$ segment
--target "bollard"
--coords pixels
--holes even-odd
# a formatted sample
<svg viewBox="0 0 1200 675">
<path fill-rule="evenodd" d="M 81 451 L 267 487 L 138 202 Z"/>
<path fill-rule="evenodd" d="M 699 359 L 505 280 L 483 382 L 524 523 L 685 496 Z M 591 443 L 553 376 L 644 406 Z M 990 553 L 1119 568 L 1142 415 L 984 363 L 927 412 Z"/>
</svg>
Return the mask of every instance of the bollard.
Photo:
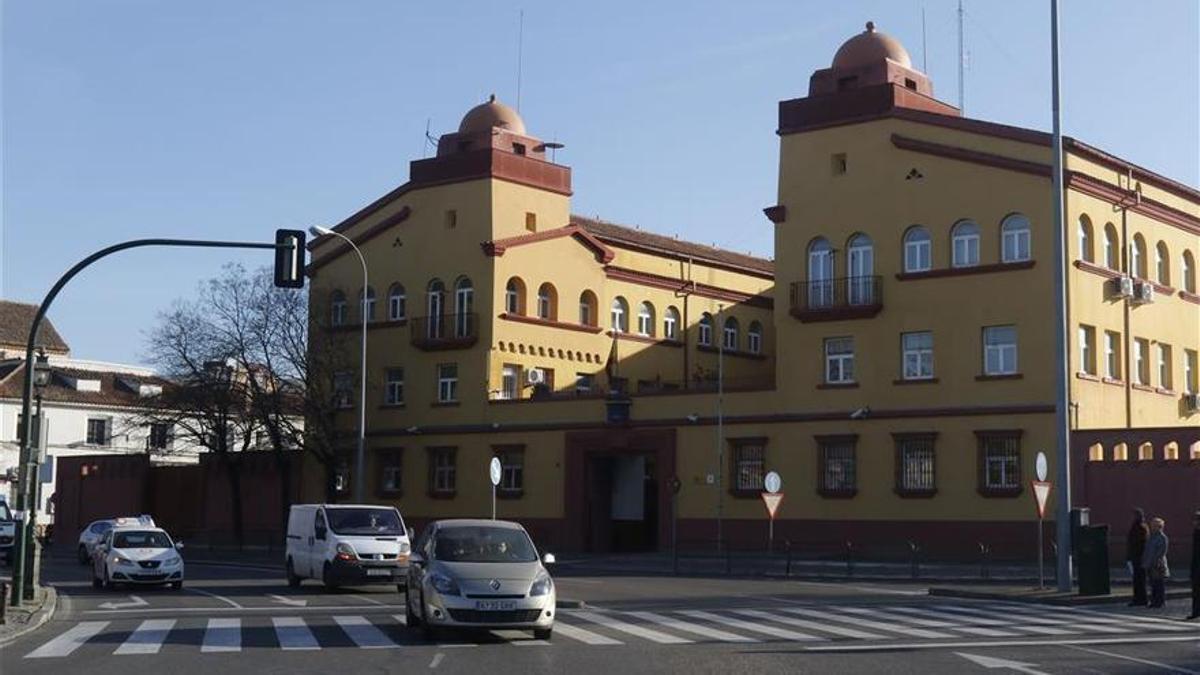
<svg viewBox="0 0 1200 675">
<path fill-rule="evenodd" d="M 792 562 L 792 552 L 790 540 L 785 540 L 786 560 L 785 573 L 785 577 L 790 578 Z"/>
<path fill-rule="evenodd" d="M 909 541 L 908 546 L 910 547 L 911 561 L 911 578 L 916 580 L 919 576 L 919 560 L 918 558 L 919 548 L 915 542 Z"/>
<path fill-rule="evenodd" d="M 847 578 L 851 578 L 853 575 L 854 568 L 853 545 L 851 541 L 847 540 L 845 543 L 846 553 L 846 574 Z"/>
<path fill-rule="evenodd" d="M 978 542 L 978 546 L 981 558 L 981 578 L 986 580 L 990 578 L 990 573 L 988 564 L 989 562 L 988 555 L 990 552 L 990 548 L 986 546 L 983 542 Z"/>
<path fill-rule="evenodd" d="M 6 612 L 8 597 L 8 584 L 4 582 L 0 582 L 0 625 L 6 624 Z"/>
</svg>

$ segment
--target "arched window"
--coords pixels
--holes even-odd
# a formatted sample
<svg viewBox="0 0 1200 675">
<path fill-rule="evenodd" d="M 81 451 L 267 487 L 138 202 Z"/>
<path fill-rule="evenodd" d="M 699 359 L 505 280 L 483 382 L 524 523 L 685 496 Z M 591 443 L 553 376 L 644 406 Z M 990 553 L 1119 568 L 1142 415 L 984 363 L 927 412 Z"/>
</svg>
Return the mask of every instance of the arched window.
<svg viewBox="0 0 1200 675">
<path fill-rule="evenodd" d="M 923 227 L 918 225 L 908 229 L 904 236 L 904 272 L 918 272 L 930 270 L 932 266 L 931 253 L 931 238 L 929 232 Z"/>
<path fill-rule="evenodd" d="M 739 324 L 735 317 L 727 317 L 724 323 L 723 330 L 723 349 L 730 351 L 738 351 L 740 346 Z"/>
<path fill-rule="evenodd" d="M 428 283 L 427 290 L 427 338 L 439 338 L 443 335 L 442 318 L 445 306 L 445 285 L 441 280 L 435 278 Z"/>
<path fill-rule="evenodd" d="M 1112 270 L 1119 270 L 1120 266 L 1119 245 L 1118 235 L 1115 227 L 1111 222 L 1106 224 L 1104 232 L 1104 262 L 1105 266 Z"/>
<path fill-rule="evenodd" d="M 473 285 L 470 279 L 466 277 L 460 277 L 455 285 L 455 337 L 468 337 L 473 334 Z"/>
<path fill-rule="evenodd" d="M 372 287 L 368 286 L 366 290 L 366 297 L 364 302 L 363 293 L 361 289 L 358 295 L 358 311 L 363 315 L 368 322 L 375 320 L 376 292 Z"/>
<path fill-rule="evenodd" d="M 869 305 L 874 303 L 873 253 L 873 243 L 869 236 L 860 233 L 855 235 L 849 240 L 847 258 L 848 262 L 847 295 L 850 305 Z"/>
<path fill-rule="evenodd" d="M 1031 231 L 1029 219 L 1021 214 L 1010 214 L 1003 222 L 1001 226 L 1001 238 L 1002 262 L 1009 263 L 1031 260 Z"/>
<path fill-rule="evenodd" d="M 713 324 L 711 315 L 708 313 L 703 313 L 698 324 L 698 344 L 702 346 L 712 346 L 712 330 Z"/>
<path fill-rule="evenodd" d="M 971 221 L 965 220 L 956 224 L 952 230 L 952 267 L 964 267 L 975 266 L 979 264 L 979 249 L 980 235 L 978 225 Z"/>
<path fill-rule="evenodd" d="M 592 326 L 597 325 L 597 300 L 595 294 L 589 290 L 586 290 L 581 293 L 579 301 L 579 323 L 583 325 Z"/>
<path fill-rule="evenodd" d="M 388 298 L 388 319 L 394 321 L 406 318 L 406 296 L 404 287 L 401 283 L 397 283 L 390 286 Z"/>
<path fill-rule="evenodd" d="M 1096 443 L 1089 446 L 1088 453 L 1088 461 L 1095 462 L 1100 462 L 1104 461 L 1104 449 L 1103 445 L 1099 443 Z"/>
<path fill-rule="evenodd" d="M 330 317 L 331 325 L 336 326 L 345 325 L 347 310 L 345 294 L 340 290 L 334 290 L 330 297 Z"/>
<path fill-rule="evenodd" d="M 1147 252 L 1145 240 L 1140 233 L 1134 235 L 1133 242 L 1130 254 L 1130 273 L 1138 278 L 1144 279 L 1148 278 L 1147 269 Z"/>
<path fill-rule="evenodd" d="M 517 277 L 513 277 L 508 280 L 505 289 L 505 313 L 521 315 L 525 314 L 525 286 L 522 280 Z"/>
<path fill-rule="evenodd" d="M 1165 242 L 1159 241 L 1156 247 L 1155 272 L 1157 282 L 1165 286 L 1170 286 L 1170 273 L 1169 266 L 1170 264 L 1169 251 Z"/>
<path fill-rule="evenodd" d="M 1196 275 L 1196 265 L 1191 251 L 1185 250 L 1181 257 L 1180 275 L 1182 283 L 1183 290 L 1193 294 L 1197 292 Z"/>
<path fill-rule="evenodd" d="M 1148 442 L 1144 442 L 1138 445 L 1138 453 L 1137 457 L 1139 461 L 1149 461 L 1154 459 L 1154 447 L 1152 443 Z"/>
<path fill-rule="evenodd" d="M 1113 447 L 1113 461 L 1128 461 L 1128 445 L 1124 442 L 1120 442 Z"/>
<path fill-rule="evenodd" d="M 679 340 L 679 312 L 675 307 L 670 306 L 664 311 L 663 328 L 663 338 L 669 340 Z"/>
<path fill-rule="evenodd" d="M 832 306 L 834 294 L 834 251 L 828 240 L 822 237 L 814 240 L 809 246 L 808 261 L 808 303 L 811 308 L 819 308 Z"/>
<path fill-rule="evenodd" d="M 638 308 L 638 324 L 637 333 L 644 336 L 654 336 L 655 316 L 653 306 L 648 302 L 641 302 Z"/>
<path fill-rule="evenodd" d="M 613 301 L 611 308 L 611 329 L 616 332 L 623 333 L 628 331 L 628 304 L 623 297 L 618 296 Z"/>
<path fill-rule="evenodd" d="M 762 327 L 761 323 L 757 321 L 753 321 L 749 326 L 747 333 L 748 345 L 747 343 L 748 351 L 753 354 L 758 354 L 762 353 Z"/>
<path fill-rule="evenodd" d="M 1094 262 L 1093 233 L 1093 229 L 1090 219 L 1085 215 L 1081 215 L 1078 224 L 1078 255 L 1081 260 L 1088 262 Z"/>
<path fill-rule="evenodd" d="M 558 302 L 556 290 L 553 285 L 547 282 L 542 284 L 538 290 L 538 317 L 547 320 L 557 320 L 557 308 Z"/>
</svg>

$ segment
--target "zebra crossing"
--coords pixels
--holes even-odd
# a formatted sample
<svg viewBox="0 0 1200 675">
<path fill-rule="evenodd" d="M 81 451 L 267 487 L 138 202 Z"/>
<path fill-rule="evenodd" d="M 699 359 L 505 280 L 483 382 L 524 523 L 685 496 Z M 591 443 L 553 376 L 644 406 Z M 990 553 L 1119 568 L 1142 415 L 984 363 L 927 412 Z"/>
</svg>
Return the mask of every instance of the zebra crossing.
<svg viewBox="0 0 1200 675">
<path fill-rule="evenodd" d="M 968 640 L 1095 636 L 1200 635 L 1198 626 L 1145 615 L 1108 613 L 1098 610 L 1001 603 L 930 604 L 837 606 L 825 605 L 778 606 L 749 608 L 624 610 L 593 608 L 558 611 L 554 642 L 533 639 L 529 631 L 500 630 L 461 634 L 438 647 L 468 647 L 506 644 L 526 647 L 577 644 L 592 647 L 613 647 L 643 643 L 673 646 L 718 643 L 881 644 L 907 640 Z M 251 649 L 294 651 L 346 648 L 385 650 L 426 646 L 417 633 L 404 629 L 404 614 L 339 614 L 322 616 L 191 617 L 136 620 L 86 620 L 74 624 L 24 656 L 29 659 L 63 658 L 78 652 L 110 653 L 115 656 L 156 655 L 166 650 L 198 649 L 200 654 L 229 654 Z"/>
</svg>

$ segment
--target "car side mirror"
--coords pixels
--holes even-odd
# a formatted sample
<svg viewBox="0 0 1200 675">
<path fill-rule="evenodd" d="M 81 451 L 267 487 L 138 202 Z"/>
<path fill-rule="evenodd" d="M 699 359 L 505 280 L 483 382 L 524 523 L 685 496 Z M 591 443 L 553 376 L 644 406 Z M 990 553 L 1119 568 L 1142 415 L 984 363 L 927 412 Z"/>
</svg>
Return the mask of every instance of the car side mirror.
<svg viewBox="0 0 1200 675">
<path fill-rule="evenodd" d="M 551 553 L 546 553 L 541 560 L 544 565 L 552 565 L 556 563 L 556 557 Z"/>
<path fill-rule="evenodd" d="M 175 549 L 180 551 L 184 549 L 184 543 L 180 541 L 176 541 L 174 547 Z"/>
</svg>

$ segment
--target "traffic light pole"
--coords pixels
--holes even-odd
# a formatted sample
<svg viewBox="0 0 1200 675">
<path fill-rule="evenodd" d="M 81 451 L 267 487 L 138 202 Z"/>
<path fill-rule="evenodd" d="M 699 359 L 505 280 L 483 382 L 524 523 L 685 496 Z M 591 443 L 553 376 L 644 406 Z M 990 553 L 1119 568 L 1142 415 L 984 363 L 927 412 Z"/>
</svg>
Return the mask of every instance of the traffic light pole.
<svg viewBox="0 0 1200 675">
<path fill-rule="evenodd" d="M 34 392 L 33 364 L 36 339 L 42 322 L 51 304 L 65 285 L 81 271 L 100 259 L 127 249 L 152 246 L 212 248 L 265 249 L 274 250 L 288 248 L 290 244 L 178 239 L 140 239 L 120 243 L 95 252 L 82 260 L 61 276 L 45 297 L 32 321 L 26 346 L 21 417 L 25 421 L 20 432 L 19 482 L 16 497 L 16 510 L 25 516 L 18 522 L 13 555 L 13 568 L 10 604 L 18 608 L 26 598 L 24 591 L 27 585 L 31 590 L 34 584 L 25 582 L 28 574 L 30 583 L 37 580 L 36 566 L 31 563 L 28 570 L 26 564 L 27 552 L 33 549 L 37 507 L 37 456 L 32 435 L 31 409 Z M 303 261 L 303 235 L 293 245 L 299 248 L 299 259 Z M 297 267 L 302 274 L 303 264 Z"/>
</svg>

